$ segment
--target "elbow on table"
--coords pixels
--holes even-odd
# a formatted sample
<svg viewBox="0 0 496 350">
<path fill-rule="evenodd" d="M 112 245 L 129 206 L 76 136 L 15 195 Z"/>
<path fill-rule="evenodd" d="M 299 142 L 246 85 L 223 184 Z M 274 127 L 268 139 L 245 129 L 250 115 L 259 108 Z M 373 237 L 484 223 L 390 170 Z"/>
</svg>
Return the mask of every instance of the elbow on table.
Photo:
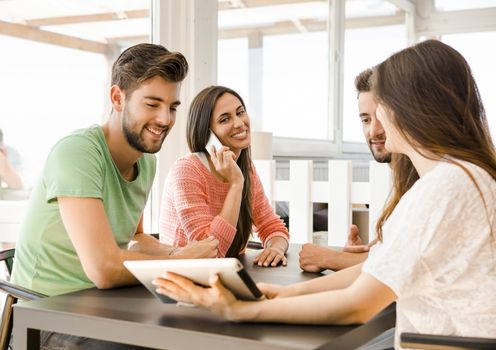
<svg viewBox="0 0 496 350">
<path fill-rule="evenodd" d="M 116 278 L 120 274 L 114 268 L 98 267 L 94 267 L 96 268 L 91 268 L 86 272 L 87 276 L 95 285 L 99 289 L 108 289 L 113 288 L 119 285 Z"/>
<path fill-rule="evenodd" d="M 93 282 L 97 288 L 102 290 L 105 289 L 110 289 L 116 287 L 116 285 L 110 281 L 102 278 L 103 279 L 97 279 L 93 280 Z"/>
</svg>

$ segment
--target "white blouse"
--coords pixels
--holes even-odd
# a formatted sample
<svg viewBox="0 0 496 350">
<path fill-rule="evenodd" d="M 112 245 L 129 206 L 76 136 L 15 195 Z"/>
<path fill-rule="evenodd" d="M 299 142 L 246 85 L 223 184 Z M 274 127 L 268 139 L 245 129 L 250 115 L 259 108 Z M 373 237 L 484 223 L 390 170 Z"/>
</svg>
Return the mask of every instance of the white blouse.
<svg viewBox="0 0 496 350">
<path fill-rule="evenodd" d="M 442 162 L 416 182 L 412 188 L 404 195 L 383 228 L 383 242 L 373 247 L 362 271 L 371 275 L 392 289 L 397 296 L 397 315 L 395 347 L 399 348 L 399 335 L 404 332 L 487 337 L 496 337 L 496 181 L 484 170 L 470 163 L 458 161 L 471 173 L 483 195 L 483 199 L 474 183 L 463 169 L 453 164 Z"/>
</svg>

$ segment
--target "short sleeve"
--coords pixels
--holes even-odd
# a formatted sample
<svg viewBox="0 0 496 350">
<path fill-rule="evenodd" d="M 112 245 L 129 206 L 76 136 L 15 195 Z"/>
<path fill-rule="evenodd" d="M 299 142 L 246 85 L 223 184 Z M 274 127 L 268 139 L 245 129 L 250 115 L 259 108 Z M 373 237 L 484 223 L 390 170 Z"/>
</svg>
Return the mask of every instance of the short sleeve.
<svg viewBox="0 0 496 350">
<path fill-rule="evenodd" d="M 81 135 L 72 135 L 63 139 L 56 144 L 50 153 L 46 162 L 43 181 L 46 188 L 46 201 L 49 202 L 56 199 L 57 196 L 103 198 L 103 180 L 104 176 L 103 155 L 98 146 L 94 141 Z"/>
</svg>

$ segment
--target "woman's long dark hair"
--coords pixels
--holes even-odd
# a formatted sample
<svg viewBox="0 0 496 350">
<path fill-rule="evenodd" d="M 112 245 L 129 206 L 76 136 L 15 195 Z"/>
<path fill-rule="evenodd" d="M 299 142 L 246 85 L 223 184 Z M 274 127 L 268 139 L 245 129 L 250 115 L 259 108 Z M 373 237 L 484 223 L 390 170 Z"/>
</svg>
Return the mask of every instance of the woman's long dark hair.
<svg viewBox="0 0 496 350">
<path fill-rule="evenodd" d="M 376 67 L 372 75 L 372 87 L 379 101 L 392 115 L 391 121 L 406 140 L 410 140 L 411 146 L 426 158 L 447 161 L 460 166 L 471 178 L 485 203 L 484 196 L 470 171 L 455 159 L 462 160 L 475 164 L 489 173 L 492 178 L 496 181 L 496 156 L 495 147 L 491 138 L 485 112 L 479 92 L 469 66 L 461 54 L 446 44 L 435 40 L 428 40 L 396 53 Z M 394 155 L 391 165 L 393 172 L 393 192 L 376 226 L 378 237 L 382 240 L 382 226 L 391 214 L 401 198 L 420 177 L 408 157 L 401 155 Z"/>
<path fill-rule="evenodd" d="M 188 116 L 186 129 L 188 146 L 191 152 L 203 152 L 208 154 L 205 147 L 208 141 L 210 134 L 210 122 L 215 105 L 219 98 L 226 93 L 230 94 L 238 98 L 246 111 L 245 103 L 239 94 L 233 90 L 222 86 L 211 86 L 206 88 L 196 95 L 191 104 Z M 252 164 L 250 146 L 240 152 L 237 162 L 244 177 L 244 184 L 236 234 L 234 240 L 225 256 L 229 257 L 236 257 L 245 246 L 252 232 L 252 209 L 251 182 Z"/>
</svg>

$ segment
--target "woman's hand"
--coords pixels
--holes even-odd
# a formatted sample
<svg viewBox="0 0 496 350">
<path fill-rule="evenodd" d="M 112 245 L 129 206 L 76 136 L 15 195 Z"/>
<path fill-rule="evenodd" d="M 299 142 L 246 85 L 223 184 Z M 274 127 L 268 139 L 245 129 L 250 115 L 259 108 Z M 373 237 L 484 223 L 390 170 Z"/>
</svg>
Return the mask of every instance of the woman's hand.
<svg viewBox="0 0 496 350">
<path fill-rule="evenodd" d="M 275 267 L 281 262 L 283 266 L 287 266 L 287 259 L 285 253 L 288 247 L 288 243 L 286 239 L 278 236 L 272 238 L 267 242 L 266 247 L 261 254 L 256 257 L 253 262 L 259 266 L 268 267 L 268 266 Z"/>
<path fill-rule="evenodd" d="M 256 284 L 259 289 L 265 296 L 268 299 L 282 298 L 292 296 L 295 294 L 291 292 L 291 286 L 287 286 L 265 283 L 261 282 Z"/>
<path fill-rule="evenodd" d="M 222 285 L 218 276 L 213 274 L 209 279 L 210 288 L 206 288 L 195 284 L 190 280 L 174 273 L 168 272 L 166 276 L 156 278 L 152 283 L 157 286 L 157 293 L 162 294 L 177 301 L 189 303 L 206 308 L 217 314 L 222 316 L 227 319 L 232 320 L 237 320 L 234 311 L 234 306 L 239 302 L 233 294 Z"/>
<path fill-rule="evenodd" d="M 217 150 L 213 145 L 211 154 L 213 154 L 216 156 L 211 156 L 211 160 L 216 170 L 228 183 L 232 185 L 234 184 L 244 186 L 244 177 L 239 167 L 236 162 L 236 155 L 227 147 L 223 146 Z"/>
</svg>

